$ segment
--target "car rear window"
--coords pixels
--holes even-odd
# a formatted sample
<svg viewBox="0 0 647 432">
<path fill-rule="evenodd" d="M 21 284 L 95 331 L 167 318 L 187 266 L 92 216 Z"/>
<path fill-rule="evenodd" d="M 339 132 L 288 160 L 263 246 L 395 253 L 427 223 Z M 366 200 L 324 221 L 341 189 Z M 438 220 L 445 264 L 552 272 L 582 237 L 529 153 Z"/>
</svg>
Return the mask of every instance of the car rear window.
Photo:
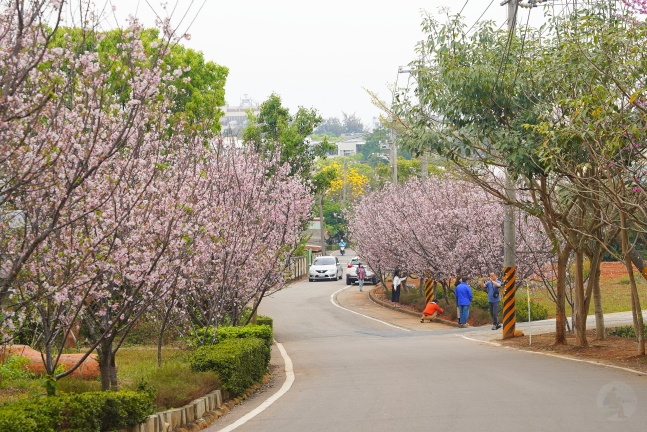
<svg viewBox="0 0 647 432">
<path fill-rule="evenodd" d="M 334 258 L 330 257 L 322 257 L 315 259 L 316 260 L 312 263 L 315 265 L 334 265 L 336 262 Z"/>
</svg>

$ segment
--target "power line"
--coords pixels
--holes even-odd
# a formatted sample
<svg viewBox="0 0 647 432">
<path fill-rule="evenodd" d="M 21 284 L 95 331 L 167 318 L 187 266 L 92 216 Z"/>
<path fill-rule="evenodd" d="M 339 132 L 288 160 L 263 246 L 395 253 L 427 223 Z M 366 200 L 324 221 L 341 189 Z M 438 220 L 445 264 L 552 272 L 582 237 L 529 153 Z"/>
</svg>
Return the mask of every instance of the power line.
<svg viewBox="0 0 647 432">
<path fill-rule="evenodd" d="M 460 16 L 467 5 L 469 1 L 470 0 L 466 0 L 465 4 L 464 4 L 459 13 Z"/>
<path fill-rule="evenodd" d="M 470 32 L 487 12 L 494 2 L 494 0 L 492 0 L 489 4 L 484 11 L 469 29 L 467 32 L 468 33 Z"/>
</svg>

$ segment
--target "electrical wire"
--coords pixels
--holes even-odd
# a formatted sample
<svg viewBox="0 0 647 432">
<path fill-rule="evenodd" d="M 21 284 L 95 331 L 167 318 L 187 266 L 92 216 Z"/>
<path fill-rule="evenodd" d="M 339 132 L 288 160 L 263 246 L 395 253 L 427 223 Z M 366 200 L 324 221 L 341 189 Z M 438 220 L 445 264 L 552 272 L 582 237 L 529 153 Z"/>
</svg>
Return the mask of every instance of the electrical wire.
<svg viewBox="0 0 647 432">
<path fill-rule="evenodd" d="M 487 12 L 494 2 L 494 0 L 492 0 L 489 4 L 484 11 L 469 29 L 466 33 L 467 34 L 469 34 L 474 27 L 478 24 L 481 19 Z"/>
<path fill-rule="evenodd" d="M 515 78 L 514 76 L 512 88 L 516 85 L 516 81 L 518 77 L 521 66 L 521 61 L 523 57 L 524 53 L 525 45 L 525 41 L 529 30 L 530 11 L 528 11 L 528 15 L 527 22 L 525 27 L 525 31 L 522 38 L 521 52 L 520 53 L 517 65 L 517 69 L 515 73 Z"/>
<path fill-rule="evenodd" d="M 467 5 L 469 1 L 470 0 L 466 0 L 465 4 L 463 6 L 458 14 L 459 15 L 461 15 Z"/>
<path fill-rule="evenodd" d="M 519 6 L 518 2 L 515 2 L 515 8 L 514 13 L 512 19 L 512 25 L 508 32 L 508 36 L 505 49 L 501 59 L 497 73 L 495 77 L 495 82 L 493 87 L 491 93 L 490 97 L 492 97 L 498 85 L 499 80 L 505 71 L 504 64 L 508 57 L 510 53 L 510 49 L 512 44 L 512 41 L 516 26 L 516 22 Z M 510 17 L 507 21 L 509 22 Z"/>
</svg>

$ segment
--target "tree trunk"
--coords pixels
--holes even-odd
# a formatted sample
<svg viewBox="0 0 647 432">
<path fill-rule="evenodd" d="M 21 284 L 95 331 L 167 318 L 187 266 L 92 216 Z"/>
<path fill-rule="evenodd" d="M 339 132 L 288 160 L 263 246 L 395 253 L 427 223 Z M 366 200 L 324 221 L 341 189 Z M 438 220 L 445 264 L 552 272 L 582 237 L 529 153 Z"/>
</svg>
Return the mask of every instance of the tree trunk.
<svg viewBox="0 0 647 432">
<path fill-rule="evenodd" d="M 587 313 L 589 309 L 590 298 L 593 297 L 596 328 L 596 340 L 605 340 L 605 332 L 604 315 L 602 305 L 602 298 L 600 288 L 600 273 L 601 254 L 602 248 L 598 245 L 597 245 L 590 257 L 590 271 L 588 283 L 592 294 L 587 303 Z"/>
<path fill-rule="evenodd" d="M 115 356 L 116 353 L 111 351 L 110 356 L 110 367 L 109 371 L 110 375 L 110 390 L 114 391 L 118 391 L 119 389 L 117 374 L 117 369 L 116 365 Z"/>
<path fill-rule="evenodd" d="M 626 215 L 621 210 L 620 215 L 621 233 L 620 231 L 622 249 L 625 265 L 629 274 L 631 289 L 633 318 L 634 322 L 634 327 L 638 344 L 638 351 L 639 355 L 645 355 L 645 348 L 644 327 L 641 306 L 635 279 L 634 274 L 631 254 L 626 221 Z"/>
<path fill-rule="evenodd" d="M 631 288 L 632 302 L 632 306 L 634 317 L 634 324 L 638 347 L 638 355 L 645 355 L 646 351 L 645 349 L 644 326 L 641 306 L 634 274 L 631 260 L 629 256 L 626 256 L 625 262 L 629 275 Z"/>
<path fill-rule="evenodd" d="M 636 267 L 644 278 L 647 279 L 647 266 L 645 262 L 638 252 L 634 249 L 632 248 L 630 252 L 629 250 L 629 255 L 632 262 Z"/>
<path fill-rule="evenodd" d="M 166 311 L 163 321 L 162 321 L 158 335 L 157 342 L 157 359 L 158 367 L 161 367 L 163 362 L 162 353 L 163 343 L 163 339 L 168 319 L 170 308 Z"/>
<path fill-rule="evenodd" d="M 101 382 L 102 391 L 106 391 L 110 390 L 110 376 L 111 360 L 110 362 L 111 353 L 110 344 L 103 342 L 100 348 L 97 349 Z"/>
<path fill-rule="evenodd" d="M 581 251 L 577 251 L 575 259 L 575 295 L 574 304 L 575 320 L 574 325 L 577 343 L 581 347 L 587 347 L 588 343 L 586 333 L 586 326 L 587 312 L 584 291 L 584 271 L 583 267 L 584 263 L 584 256 Z"/>
<path fill-rule="evenodd" d="M 566 278 L 569 253 L 571 248 L 567 247 L 558 254 L 556 292 L 556 320 L 555 343 L 557 345 L 566 345 L 566 334 L 565 330 L 566 326 Z"/>
</svg>

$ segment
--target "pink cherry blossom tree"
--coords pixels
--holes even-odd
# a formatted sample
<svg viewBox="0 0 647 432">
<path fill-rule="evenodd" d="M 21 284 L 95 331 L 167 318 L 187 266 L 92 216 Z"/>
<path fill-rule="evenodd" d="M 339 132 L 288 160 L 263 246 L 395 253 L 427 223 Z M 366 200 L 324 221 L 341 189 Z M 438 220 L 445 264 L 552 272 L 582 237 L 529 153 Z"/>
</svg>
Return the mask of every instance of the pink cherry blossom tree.
<svg viewBox="0 0 647 432">
<path fill-rule="evenodd" d="M 204 194 L 209 200 L 211 206 L 204 218 L 204 234 L 195 240 L 194 249 L 204 252 L 196 254 L 196 267 L 200 269 L 198 277 L 194 279 L 185 299 L 192 314 L 192 322 L 199 327 L 217 326 L 225 315 L 233 321 L 237 323 L 244 307 L 251 304 L 254 312 L 264 296 L 284 287 L 289 257 L 297 246 L 305 222 L 309 217 L 312 200 L 310 190 L 300 177 L 290 175 L 290 166 L 277 164 L 280 159 L 263 157 L 251 150 L 227 149 L 220 147 L 206 170 L 210 179 L 209 188 Z"/>
<path fill-rule="evenodd" d="M 89 333 L 84 359 L 96 350 L 100 358 L 103 389 L 117 389 L 115 354 L 135 322 L 161 303 L 182 311 L 198 325 L 218 325 L 225 315 L 237 321 L 244 306 L 251 305 L 255 311 L 263 297 L 283 287 L 288 258 L 297 244 L 312 204 L 311 188 L 298 176 L 290 176 L 290 166 L 276 163 L 281 157 L 263 158 L 251 151 L 226 148 L 211 136 L 212 126 L 206 122 L 200 130 L 194 118 L 189 128 L 173 115 L 170 99 L 177 88 L 172 85 L 184 72 L 166 67 L 164 43 L 154 55 L 145 51 L 140 24 L 133 20 L 112 54 L 83 51 L 83 42 L 65 34 L 52 48 L 49 34 L 44 33 L 47 12 L 59 13 L 63 2 L 17 4 L 0 15 L 0 55 L 5 65 L 0 74 L 4 86 L 0 90 L 0 161 L 0 254 L 4 260 L 0 282 L 1 328 L 9 341 L 11 326 L 27 318 L 44 353 L 46 369 L 53 376 L 65 342 L 83 322 Z M 74 368 L 54 377 L 58 379 L 73 372 Z M 123 83 L 118 92 L 114 83 Z"/>
<path fill-rule="evenodd" d="M 443 177 L 421 181 L 417 180 L 369 194 L 364 199 L 370 206 L 361 203 L 353 209 L 348 227 L 359 252 L 371 267 L 381 272 L 398 268 L 408 271 L 429 275 L 447 289 L 449 279 L 459 276 L 482 276 L 502 268 L 503 252 L 502 223 L 504 210 L 502 204 L 481 190 L 464 181 Z M 521 276 L 533 273 L 537 265 L 545 264 L 550 256 L 550 249 L 545 237 L 541 235 L 540 225 L 525 217 L 525 223 L 518 224 L 524 233 L 523 249 L 519 250 L 519 268 L 524 270 Z"/>
<path fill-rule="evenodd" d="M 49 14 L 59 15 L 64 2 L 16 2 L 13 6 L 5 8 L 0 16 L 0 55 L 4 61 L 0 79 L 4 84 L 0 93 L 0 142 L 0 254 L 2 261 L 0 284 L 0 303 L 7 306 L 17 299 L 23 302 L 45 297 L 55 290 L 42 281 L 24 286 L 25 278 L 32 281 L 39 276 L 28 267 L 30 262 L 44 261 L 35 255 L 52 252 L 52 247 L 71 234 L 68 230 L 102 209 L 123 179 L 130 164 L 107 165 L 118 156 L 124 161 L 123 154 L 136 155 L 147 141 L 146 129 L 160 120 L 159 98 L 160 70 L 148 62 L 137 33 L 140 29 L 135 25 L 125 34 L 120 53 L 101 61 L 96 53 L 83 51 L 80 44 L 67 39 L 67 45 L 50 47 L 51 33 L 46 33 Z M 116 79 L 128 83 L 130 91 L 126 100 L 115 95 L 108 84 Z M 3 316 L 6 324 L 13 323 L 20 305 L 12 305 Z M 68 259 L 68 266 L 83 265 L 86 259 L 77 256 Z M 111 65 L 119 58 L 123 67 L 114 70 Z M 12 296 L 18 286 L 24 288 L 21 296 Z M 105 186 L 95 187 L 105 179 Z M 74 237 L 74 241 L 84 241 L 78 237 Z"/>
</svg>

